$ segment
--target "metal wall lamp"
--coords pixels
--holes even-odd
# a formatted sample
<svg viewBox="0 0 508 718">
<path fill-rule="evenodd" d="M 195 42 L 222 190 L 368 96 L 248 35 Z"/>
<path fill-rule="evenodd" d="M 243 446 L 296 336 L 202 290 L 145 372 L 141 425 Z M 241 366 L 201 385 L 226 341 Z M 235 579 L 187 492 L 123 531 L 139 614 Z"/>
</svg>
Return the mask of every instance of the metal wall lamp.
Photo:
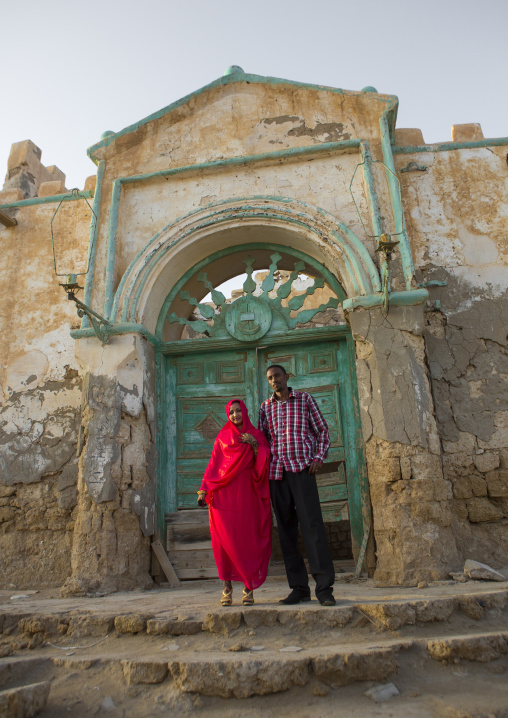
<svg viewBox="0 0 508 718">
<path fill-rule="evenodd" d="M 84 288 L 78 284 L 78 277 L 87 275 L 89 270 L 90 258 L 92 255 L 92 246 L 89 250 L 86 271 L 79 273 L 58 273 L 55 249 L 53 223 L 58 212 L 63 202 L 70 199 L 75 199 L 80 197 L 85 200 L 92 214 L 92 223 L 97 223 L 97 216 L 84 195 L 77 188 L 73 188 L 69 194 L 63 196 L 56 209 L 52 217 L 50 225 L 54 266 L 54 272 L 57 277 L 66 277 L 66 282 L 59 282 L 59 286 L 63 287 L 67 295 L 67 299 L 74 302 L 76 306 L 77 315 L 81 318 L 87 316 L 90 322 L 94 332 L 98 339 L 104 344 L 108 342 L 108 336 L 107 327 L 111 327 L 112 323 L 94 311 L 76 297 L 76 293 Z M 92 232 L 92 236 L 95 236 L 95 232 Z"/>
</svg>

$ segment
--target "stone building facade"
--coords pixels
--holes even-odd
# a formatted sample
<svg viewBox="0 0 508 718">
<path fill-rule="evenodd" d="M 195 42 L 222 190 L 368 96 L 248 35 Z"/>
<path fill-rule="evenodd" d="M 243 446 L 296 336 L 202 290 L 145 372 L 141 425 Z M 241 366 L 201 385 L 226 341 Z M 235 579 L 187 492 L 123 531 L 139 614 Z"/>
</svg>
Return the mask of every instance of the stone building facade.
<svg viewBox="0 0 508 718">
<path fill-rule="evenodd" d="M 186 506 L 175 478 L 179 437 L 187 431 L 177 401 L 181 366 L 190 373 L 204 351 L 210 367 L 216 352 L 245 352 L 245 390 L 251 382 L 249 357 L 286 341 L 312 363 L 313 347 L 324 346 L 338 366 L 344 452 L 355 558 L 366 528 L 371 527 L 366 566 L 378 581 L 402 584 L 445 578 L 468 558 L 505 566 L 508 549 L 508 438 L 507 349 L 508 223 L 506 206 L 508 139 L 484 139 L 479 125 L 454 125 L 450 142 L 428 146 L 419 130 L 396 128 L 397 98 L 369 88 L 356 92 L 249 75 L 234 66 L 224 77 L 119 133 L 108 132 L 87 152 L 98 169 L 79 193 L 69 194 L 61 170 L 41 165 L 41 152 L 30 140 L 13 145 L 0 205 L 1 272 L 0 571 L 4 587 L 62 586 L 67 595 L 150 586 L 152 538 L 164 536 L 166 513 Z M 244 271 L 251 256 L 251 269 L 292 272 L 297 257 L 339 302 L 304 327 L 266 292 L 273 323 L 257 340 L 233 333 L 194 332 L 195 307 L 212 288 Z M 74 302 L 66 300 L 53 265 L 52 233 L 58 274 L 76 273 L 85 290 L 77 296 L 103 319 L 98 337 L 88 317 L 77 318 Z M 198 392 L 202 367 L 186 383 Z M 308 297 L 303 309 L 324 307 Z"/>
</svg>

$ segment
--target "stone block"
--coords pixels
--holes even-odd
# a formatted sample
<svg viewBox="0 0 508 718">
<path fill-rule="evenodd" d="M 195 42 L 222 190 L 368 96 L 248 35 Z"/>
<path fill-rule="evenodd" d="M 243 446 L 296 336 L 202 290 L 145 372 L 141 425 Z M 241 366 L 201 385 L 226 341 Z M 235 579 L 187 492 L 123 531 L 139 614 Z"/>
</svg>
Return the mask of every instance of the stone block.
<svg viewBox="0 0 508 718">
<path fill-rule="evenodd" d="M 53 165 L 49 166 L 46 166 L 46 170 L 49 174 L 48 181 L 51 180 L 60 181 L 65 185 L 66 176 L 57 166 Z"/>
<path fill-rule="evenodd" d="M 23 191 L 19 188 L 14 188 L 10 189 L 4 189 L 0 191 L 0 204 L 6 204 L 23 200 Z"/>
<path fill-rule="evenodd" d="M 462 522 L 468 520 L 468 514 L 467 503 L 465 499 L 457 499 L 453 502 L 452 507 L 458 520 Z"/>
<path fill-rule="evenodd" d="M 395 650 L 388 648 L 373 648 L 360 650 L 351 653 L 326 655 L 313 659 L 314 675 L 320 680 L 328 685 L 337 687 L 364 680 L 382 680 L 398 669 Z"/>
<path fill-rule="evenodd" d="M 450 525 L 451 521 L 450 512 L 445 509 L 442 502 L 434 501 L 427 501 L 419 503 L 413 503 L 411 506 L 411 515 L 413 519 L 415 519 L 439 525 L 446 526 Z"/>
<path fill-rule="evenodd" d="M 158 684 L 164 681 L 168 673 L 168 667 L 166 663 L 146 661 L 135 661 L 123 660 L 122 662 L 124 677 L 128 685 L 135 684 Z"/>
<path fill-rule="evenodd" d="M 87 191 L 94 191 L 96 187 L 97 181 L 97 176 L 95 175 L 91 175 L 93 176 L 90 176 L 85 179 L 84 190 Z"/>
<path fill-rule="evenodd" d="M 54 196 L 55 195 L 64 194 L 66 190 L 64 183 L 60 180 L 52 180 L 50 181 L 42 182 L 40 185 L 38 195 L 40 197 Z"/>
<path fill-rule="evenodd" d="M 479 477 L 475 475 L 471 475 L 469 478 L 471 485 L 472 491 L 474 496 L 478 497 L 482 497 L 487 496 L 487 483 L 483 477 Z"/>
<path fill-rule="evenodd" d="M 441 458 L 432 454 L 419 454 L 411 457 L 411 473 L 414 479 L 443 479 L 443 468 L 441 464 Z"/>
<path fill-rule="evenodd" d="M 398 458 L 386 458 L 384 459 L 378 459 L 368 462 L 368 470 L 369 480 L 379 482 L 388 483 L 401 480 L 400 462 Z"/>
<path fill-rule="evenodd" d="M 457 662 L 457 659 L 464 659 L 472 661 L 489 662 L 498 658 L 503 654 L 508 653 L 508 635 L 504 634 L 484 634 L 486 635 L 463 636 L 454 637 L 443 639 L 432 639 L 427 642 L 427 650 L 432 659 L 440 661 Z"/>
<path fill-rule="evenodd" d="M 425 501 L 430 501 L 434 500 L 434 486 L 435 480 L 431 479 L 413 479 L 410 483 L 411 496 L 413 500 L 418 502 Z"/>
<path fill-rule="evenodd" d="M 466 142 L 483 140 L 484 138 L 483 132 L 480 123 L 467 123 L 465 124 L 460 124 L 452 125 L 451 133 L 453 142 Z"/>
<path fill-rule="evenodd" d="M 395 131 L 395 145 L 400 146 L 419 146 L 425 144 L 422 132 L 422 130 L 417 128 L 397 128 Z"/>
<path fill-rule="evenodd" d="M 226 635 L 230 632 L 237 629 L 240 625 L 242 618 L 242 613 L 238 611 L 221 614 L 217 613 L 211 613 L 207 615 L 203 623 L 203 630 L 213 633 L 222 633 Z"/>
<path fill-rule="evenodd" d="M 402 480 L 407 480 L 411 479 L 411 463 L 409 457 L 401 457 L 400 462 L 401 474 Z"/>
<path fill-rule="evenodd" d="M 472 454 L 476 447 L 476 437 L 472 434 L 468 432 L 460 432 L 458 441 L 443 441 L 443 448 L 446 453 L 461 453 Z"/>
<path fill-rule="evenodd" d="M 486 484 L 489 497 L 494 498 L 500 498 L 508 496 L 508 471 L 504 470 L 499 471 L 493 471 L 487 474 L 486 475 Z"/>
<path fill-rule="evenodd" d="M 160 618 L 155 618 L 147 620 L 147 635 L 196 635 L 202 631 L 202 623 L 198 621 L 186 620 L 179 620 Z"/>
<path fill-rule="evenodd" d="M 464 574 L 472 579 L 481 580 L 504 581 L 506 580 L 504 575 L 487 565 L 470 559 L 467 559 L 464 566 Z"/>
<path fill-rule="evenodd" d="M 51 686 L 51 681 L 45 681 L 39 683 L 31 684 L 0 691 L 0 715 L 9 718 L 31 718 L 41 711 L 45 706 L 48 699 Z"/>
<path fill-rule="evenodd" d="M 11 170 L 24 165 L 40 164 L 42 153 L 41 149 L 36 146 L 31 140 L 26 140 L 12 144 L 7 164 L 8 170 Z"/>
<path fill-rule="evenodd" d="M 500 462 L 500 458 L 498 454 L 490 452 L 485 452 L 485 453 L 474 456 L 474 463 L 479 472 L 485 473 L 493 471 L 499 467 Z"/>
<path fill-rule="evenodd" d="M 473 498 L 467 501 L 469 520 L 474 523 L 498 521 L 503 517 L 503 512 L 486 498 Z"/>
<path fill-rule="evenodd" d="M 254 660 L 250 656 L 248 661 L 241 658 L 234 660 L 204 660 L 173 661 L 169 663 L 169 669 L 174 681 L 174 685 L 182 692 L 212 696 L 244 698 L 254 695 L 264 695 L 288 690 L 296 685 L 305 686 L 309 679 L 309 659 L 305 657 L 301 658 L 294 657 L 281 659 L 274 658 Z"/>
<path fill-rule="evenodd" d="M 135 634 L 145 631 L 149 616 L 138 614 L 128 614 L 115 617 L 114 626 L 118 633 Z"/>
</svg>

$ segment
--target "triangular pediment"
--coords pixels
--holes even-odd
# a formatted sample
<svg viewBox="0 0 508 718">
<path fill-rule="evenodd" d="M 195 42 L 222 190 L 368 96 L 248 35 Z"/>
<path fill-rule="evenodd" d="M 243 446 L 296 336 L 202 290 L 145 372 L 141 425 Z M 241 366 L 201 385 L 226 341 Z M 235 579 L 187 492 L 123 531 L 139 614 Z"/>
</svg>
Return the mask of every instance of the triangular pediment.
<svg viewBox="0 0 508 718">
<path fill-rule="evenodd" d="M 343 89 L 245 73 L 238 67 L 205 86 L 118 132 L 104 133 L 102 140 L 89 148 L 88 154 L 95 161 L 131 150 L 143 144 L 151 134 L 149 146 L 156 151 L 161 147 L 173 161 L 180 139 L 168 128 L 185 123 L 192 125 L 195 137 L 190 146 L 194 146 L 197 142 L 214 144 L 214 133 L 236 135 L 239 144 L 255 145 L 253 134 L 257 125 L 271 137 L 266 141 L 272 145 L 271 151 L 288 140 L 286 146 L 336 141 L 372 134 L 383 111 L 390 112 L 389 123 L 393 127 L 398 101 L 395 96 L 380 94 L 370 87 L 358 92 Z M 362 126 L 362 119 L 371 119 L 372 128 L 370 132 Z M 249 151 L 235 151 L 232 143 L 233 155 L 249 154 Z M 226 126 L 235 113 L 235 127 Z M 354 132 L 360 126 L 360 134 Z"/>
</svg>

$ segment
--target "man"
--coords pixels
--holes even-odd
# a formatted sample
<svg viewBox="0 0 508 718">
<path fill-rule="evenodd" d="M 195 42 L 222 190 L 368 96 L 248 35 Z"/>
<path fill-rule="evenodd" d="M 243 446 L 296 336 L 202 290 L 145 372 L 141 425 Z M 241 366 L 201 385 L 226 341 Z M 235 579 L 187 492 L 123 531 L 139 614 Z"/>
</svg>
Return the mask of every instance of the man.
<svg viewBox="0 0 508 718">
<path fill-rule="evenodd" d="M 259 429 L 263 431 L 271 445 L 270 478 L 271 499 L 278 526 L 281 546 L 289 585 L 292 591 L 281 603 L 294 604 L 311 600 L 307 572 L 298 544 L 298 524 L 300 526 L 311 573 L 316 582 L 316 595 L 322 606 L 330 606 L 336 604 L 333 596 L 334 570 L 323 522 L 315 474 L 326 458 L 330 444 L 328 427 L 314 399 L 309 393 L 296 391 L 287 386 L 288 375 L 281 365 L 271 365 L 267 371 L 268 382 L 274 394 L 260 406 Z"/>
</svg>

